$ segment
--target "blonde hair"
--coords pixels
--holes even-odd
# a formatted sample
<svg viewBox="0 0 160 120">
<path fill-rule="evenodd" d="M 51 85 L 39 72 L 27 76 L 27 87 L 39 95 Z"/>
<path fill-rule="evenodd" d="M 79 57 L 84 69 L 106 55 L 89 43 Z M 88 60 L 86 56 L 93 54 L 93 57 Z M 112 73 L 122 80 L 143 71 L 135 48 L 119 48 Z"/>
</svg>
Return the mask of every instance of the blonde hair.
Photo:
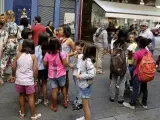
<svg viewBox="0 0 160 120">
<path fill-rule="evenodd" d="M 6 15 L 6 18 L 7 22 L 14 22 L 15 20 L 15 15 L 13 11 L 12 10 L 8 10 L 5 15 Z"/>
</svg>

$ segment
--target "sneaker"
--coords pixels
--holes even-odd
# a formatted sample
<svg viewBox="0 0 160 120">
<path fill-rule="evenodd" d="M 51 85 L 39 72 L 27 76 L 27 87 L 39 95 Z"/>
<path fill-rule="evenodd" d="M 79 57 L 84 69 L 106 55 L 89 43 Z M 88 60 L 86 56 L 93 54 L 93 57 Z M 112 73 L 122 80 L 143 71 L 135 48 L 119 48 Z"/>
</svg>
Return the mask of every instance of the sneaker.
<svg viewBox="0 0 160 120">
<path fill-rule="evenodd" d="M 83 105 L 81 104 L 77 104 L 79 103 L 75 104 L 72 108 L 73 112 L 75 110 L 79 110 L 83 108 Z"/>
<path fill-rule="evenodd" d="M 135 106 L 131 106 L 129 103 L 123 102 L 123 104 L 124 106 L 134 110 L 135 108 Z"/>
<path fill-rule="evenodd" d="M 119 89 L 119 85 L 116 85 L 116 88 Z"/>
<path fill-rule="evenodd" d="M 120 104 L 123 104 L 124 100 L 118 100 L 119 105 Z"/>
<path fill-rule="evenodd" d="M 142 103 L 142 101 L 139 102 L 141 106 L 145 109 L 148 109 L 147 104 Z"/>
<path fill-rule="evenodd" d="M 38 99 L 38 100 L 35 104 L 36 106 L 40 104 L 41 102 L 42 104 L 42 99 Z"/>
<path fill-rule="evenodd" d="M 84 115 L 83 117 L 78 118 L 75 120 L 85 120 L 85 119 Z"/>
<path fill-rule="evenodd" d="M 110 102 L 114 102 L 115 100 L 111 98 L 109 98 Z"/>
</svg>

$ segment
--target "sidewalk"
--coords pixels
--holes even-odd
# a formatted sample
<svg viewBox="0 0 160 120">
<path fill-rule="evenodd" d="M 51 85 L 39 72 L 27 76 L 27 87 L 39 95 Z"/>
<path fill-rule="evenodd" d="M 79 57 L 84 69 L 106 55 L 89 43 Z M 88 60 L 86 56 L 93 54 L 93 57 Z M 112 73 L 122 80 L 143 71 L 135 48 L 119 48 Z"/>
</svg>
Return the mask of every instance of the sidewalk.
<svg viewBox="0 0 160 120">
<path fill-rule="evenodd" d="M 127 108 L 123 107 L 124 106 L 117 103 L 118 102 L 111 103 L 108 98 L 109 98 L 109 56 L 105 56 L 103 65 L 106 74 L 104 75 L 97 75 L 96 78 L 95 82 L 93 86 L 92 95 L 90 102 L 92 114 L 92 120 L 160 120 L 160 73 L 156 73 L 156 76 L 154 81 L 149 83 L 148 86 L 149 93 L 148 102 L 148 110 L 146 110 L 141 106 L 138 104 L 136 109 L 135 110 L 131 110 Z M 19 108 L 18 101 L 18 95 L 15 91 L 15 89 L 14 84 L 8 83 L 3 87 L 0 87 L 0 120 L 20 120 L 19 116 L 18 115 Z M 83 113 L 82 111 L 72 111 L 71 105 L 70 104 L 68 109 L 64 109 L 62 105 L 62 100 L 61 102 L 62 95 L 59 95 L 58 111 L 55 113 L 51 111 L 50 107 L 46 107 L 42 104 L 36 107 L 36 112 L 38 113 L 42 113 L 42 118 L 38 120 L 76 120 L 76 118 L 80 117 L 84 114 Z M 71 82 L 69 96 L 69 100 L 72 101 L 75 99 L 75 93 L 76 91 L 72 79 Z M 25 120 L 29 120 L 30 114 L 29 109 L 27 103 L 26 106 L 26 116 Z M 129 100 L 129 94 L 125 93 L 125 101 L 128 102 Z"/>
</svg>

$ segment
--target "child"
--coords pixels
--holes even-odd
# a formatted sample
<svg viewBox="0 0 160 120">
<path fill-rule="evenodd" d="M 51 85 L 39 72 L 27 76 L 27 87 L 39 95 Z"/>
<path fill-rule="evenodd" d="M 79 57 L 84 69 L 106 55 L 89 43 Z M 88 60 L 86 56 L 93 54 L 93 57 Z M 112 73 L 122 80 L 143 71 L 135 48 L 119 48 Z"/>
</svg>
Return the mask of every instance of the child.
<svg viewBox="0 0 160 120">
<path fill-rule="evenodd" d="M 91 91 L 93 80 L 96 75 L 96 70 L 94 66 L 94 61 L 90 60 L 92 59 L 92 52 L 93 52 L 91 48 L 92 47 L 86 46 L 85 45 L 83 52 L 83 57 L 81 61 L 80 62 L 78 69 L 78 75 L 77 73 L 76 77 L 78 81 L 79 91 L 81 95 L 83 107 L 84 117 L 79 118 L 76 120 L 91 120 L 91 114 L 89 104 L 89 100 L 91 93 Z"/>
<path fill-rule="evenodd" d="M 57 110 L 57 99 L 58 87 L 60 87 L 63 95 L 63 105 L 66 109 L 68 106 L 67 97 L 65 85 L 66 83 L 66 74 L 65 65 L 69 64 L 68 63 L 68 60 L 66 56 L 62 51 L 61 53 L 61 45 L 58 39 L 54 38 L 51 38 L 49 44 L 49 52 L 46 53 L 44 59 L 44 64 L 47 68 L 48 65 L 48 77 L 51 82 L 52 92 L 52 103 L 51 108 L 55 113 Z"/>
<path fill-rule="evenodd" d="M 72 68 L 73 78 L 76 88 L 76 95 L 77 95 L 76 99 L 73 103 L 73 110 L 77 110 L 82 109 L 82 103 L 81 96 L 79 92 L 78 82 L 76 78 L 76 76 L 78 73 L 78 67 L 77 69 L 80 59 L 81 61 L 83 56 L 82 51 L 84 44 L 78 41 L 78 42 L 75 43 L 76 49 L 77 54 L 71 57 L 71 63 L 68 65 Z"/>
<path fill-rule="evenodd" d="M 144 38 L 140 36 L 139 38 L 138 36 L 138 43 L 137 43 L 139 47 L 139 49 L 136 53 L 135 51 L 133 65 L 135 67 L 134 71 L 133 80 L 133 90 L 131 98 L 131 101 L 128 103 L 123 103 L 124 106 L 132 109 L 135 109 L 136 101 L 137 99 L 140 86 L 141 86 L 141 91 L 143 92 L 142 105 L 145 108 L 147 108 L 147 98 L 148 96 L 147 83 L 141 83 L 138 79 L 139 66 L 144 55 L 145 56 L 148 52 L 145 48 L 147 45 L 146 40 L 147 42 L 146 38 Z"/>
<path fill-rule="evenodd" d="M 134 34 L 130 34 L 129 37 L 130 43 L 128 49 L 127 47 L 128 53 L 128 67 L 131 78 L 134 77 L 133 76 L 134 67 L 132 66 L 133 62 L 133 56 L 137 47 L 137 43 L 135 41 L 135 35 Z M 133 83 L 132 78 L 130 81 L 130 89 L 132 92 L 132 87 Z"/>
<path fill-rule="evenodd" d="M 35 114 L 34 94 L 35 90 L 34 86 L 35 86 L 37 82 L 38 69 L 37 64 L 37 60 L 35 55 L 34 54 L 34 45 L 33 41 L 27 39 L 23 41 L 21 53 L 19 52 L 14 61 L 13 67 L 12 70 L 12 75 L 11 82 L 15 82 L 16 86 L 17 93 L 18 91 L 19 93 L 20 111 L 19 111 L 21 119 L 22 118 L 24 118 L 25 114 L 25 95 L 29 96 L 28 97 L 29 106 L 31 111 L 31 120 L 37 120 L 40 116 L 41 118 L 41 114 Z"/>
<path fill-rule="evenodd" d="M 43 58 L 47 50 L 48 42 L 48 37 L 47 33 L 41 33 L 39 36 L 38 46 L 35 49 L 35 54 L 38 61 L 38 79 L 39 81 L 37 86 L 36 89 L 35 99 L 36 97 L 35 105 L 39 105 L 42 101 L 41 99 L 38 99 L 38 84 L 41 87 L 42 85 L 42 89 L 41 89 L 43 94 L 44 101 L 44 105 L 47 106 L 48 106 L 49 103 L 47 99 L 47 84 L 48 72 L 46 68 L 44 67 L 43 62 Z M 41 82 L 42 84 L 41 86 L 40 84 Z"/>
</svg>

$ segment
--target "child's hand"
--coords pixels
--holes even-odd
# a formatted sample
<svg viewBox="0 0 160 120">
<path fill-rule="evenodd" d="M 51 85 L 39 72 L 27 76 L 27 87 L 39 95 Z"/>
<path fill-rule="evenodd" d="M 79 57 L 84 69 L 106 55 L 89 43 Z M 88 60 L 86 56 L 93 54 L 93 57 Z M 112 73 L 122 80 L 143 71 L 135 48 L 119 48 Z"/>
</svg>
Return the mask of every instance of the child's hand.
<svg viewBox="0 0 160 120">
<path fill-rule="evenodd" d="M 15 82 L 16 78 L 12 76 L 11 76 L 10 80 L 13 84 Z"/>
<path fill-rule="evenodd" d="M 77 77 L 75 78 L 80 79 L 80 75 L 79 74 L 75 76 Z"/>
<path fill-rule="evenodd" d="M 37 86 L 37 82 L 35 80 L 34 85 L 35 86 Z"/>
<path fill-rule="evenodd" d="M 72 70 L 74 67 L 72 64 L 69 64 L 69 66 Z"/>
</svg>

